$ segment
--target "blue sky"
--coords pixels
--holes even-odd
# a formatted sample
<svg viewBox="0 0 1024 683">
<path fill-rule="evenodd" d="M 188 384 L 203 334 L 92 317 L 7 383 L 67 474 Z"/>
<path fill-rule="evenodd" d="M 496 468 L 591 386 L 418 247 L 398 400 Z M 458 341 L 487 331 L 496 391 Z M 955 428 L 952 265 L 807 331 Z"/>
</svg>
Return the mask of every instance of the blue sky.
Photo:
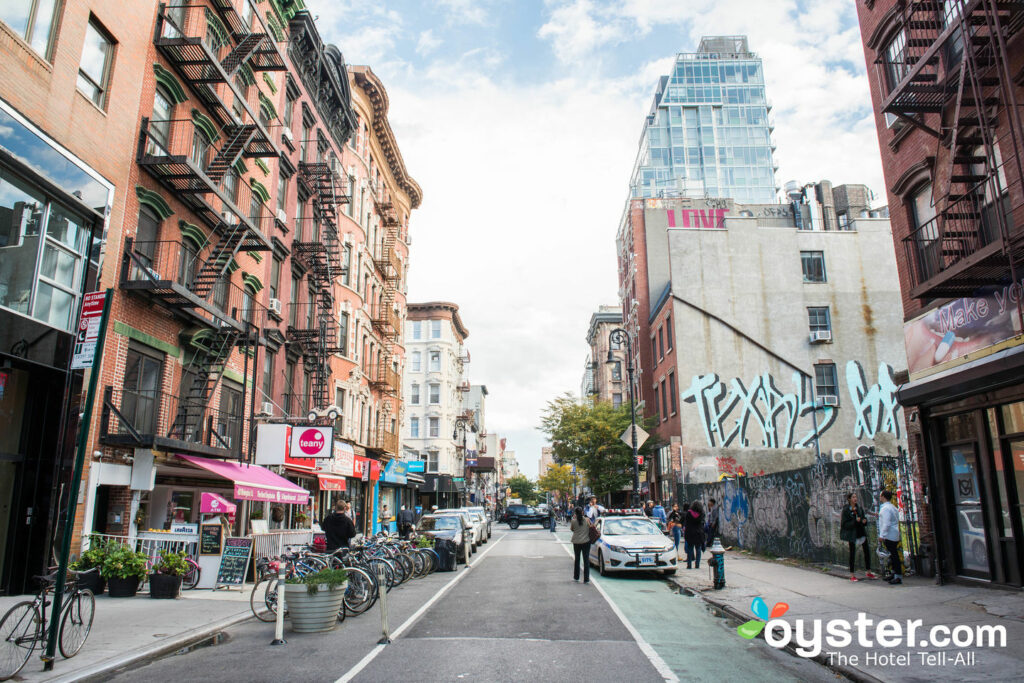
<svg viewBox="0 0 1024 683">
<path fill-rule="evenodd" d="M 487 429 L 507 437 L 524 471 L 535 475 L 543 438 L 535 429 L 545 402 L 563 391 L 578 392 L 587 350 L 584 339 L 591 314 L 599 304 L 618 302 L 614 243 L 643 121 L 659 76 L 667 73 L 677 51 L 694 51 L 702 35 L 749 35 L 751 48 L 764 59 L 767 93 L 774 106 L 777 182 L 825 180 L 867 183 L 885 204 L 875 128 L 854 2 L 847 0 L 616 0 L 444 0 L 388 2 L 365 0 L 306 0 L 325 40 L 338 44 L 349 64 L 369 64 L 387 86 L 391 105 L 389 116 L 409 171 L 424 189 L 424 203 L 411 220 L 410 301 L 447 300 L 458 303 L 470 334 L 469 380 L 489 386 Z"/>
</svg>

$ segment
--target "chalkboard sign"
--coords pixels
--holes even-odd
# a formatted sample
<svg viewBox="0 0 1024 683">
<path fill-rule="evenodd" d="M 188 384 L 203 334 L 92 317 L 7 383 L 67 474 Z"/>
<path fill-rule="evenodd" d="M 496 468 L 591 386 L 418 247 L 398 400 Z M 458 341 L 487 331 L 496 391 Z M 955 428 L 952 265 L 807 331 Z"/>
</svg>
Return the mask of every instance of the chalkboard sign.
<svg viewBox="0 0 1024 683">
<path fill-rule="evenodd" d="M 218 586 L 223 585 L 233 585 L 240 586 L 244 584 L 245 577 L 253 542 L 253 538 L 237 537 L 229 537 L 224 540 L 222 555 L 216 582 Z"/>
<path fill-rule="evenodd" d="M 222 551 L 223 528 L 221 524 L 203 524 L 200 529 L 200 540 L 199 555 L 220 555 Z"/>
</svg>

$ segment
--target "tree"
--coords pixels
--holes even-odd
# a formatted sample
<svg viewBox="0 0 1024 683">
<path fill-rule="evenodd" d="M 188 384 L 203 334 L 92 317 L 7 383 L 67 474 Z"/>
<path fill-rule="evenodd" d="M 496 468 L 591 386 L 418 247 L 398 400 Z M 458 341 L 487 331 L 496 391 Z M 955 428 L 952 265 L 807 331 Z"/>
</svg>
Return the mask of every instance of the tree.
<svg viewBox="0 0 1024 683">
<path fill-rule="evenodd" d="M 560 493 L 563 501 L 568 499 L 571 494 L 573 486 L 573 478 L 571 465 L 565 464 L 552 464 L 544 475 L 540 477 L 537 483 L 537 487 L 539 491 Z"/>
<path fill-rule="evenodd" d="M 588 482 L 595 495 L 603 495 L 631 487 L 633 478 L 632 448 L 619 439 L 631 423 L 630 408 L 627 403 L 617 408 L 608 402 L 582 403 L 567 393 L 549 402 L 542 415 L 541 430 L 550 437 L 555 459 L 562 463 L 575 464 L 578 469 L 586 472 Z M 655 438 L 637 448 L 640 454 L 647 455 L 657 446 Z M 646 420 L 640 418 L 637 425 L 651 431 L 654 426 L 653 418 Z"/>
<path fill-rule="evenodd" d="M 534 481 L 533 482 L 523 475 L 518 475 L 507 480 L 507 487 L 512 490 L 512 497 L 517 498 L 521 498 L 524 504 L 533 504 L 537 498 Z"/>
</svg>

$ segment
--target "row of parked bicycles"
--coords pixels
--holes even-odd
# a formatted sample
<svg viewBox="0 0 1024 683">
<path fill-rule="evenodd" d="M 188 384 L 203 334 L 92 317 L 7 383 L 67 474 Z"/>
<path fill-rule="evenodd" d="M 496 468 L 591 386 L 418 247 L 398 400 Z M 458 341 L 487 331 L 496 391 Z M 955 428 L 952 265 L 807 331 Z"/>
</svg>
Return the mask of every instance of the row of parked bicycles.
<svg viewBox="0 0 1024 683">
<path fill-rule="evenodd" d="M 428 547 L 417 547 L 410 541 L 383 534 L 379 534 L 358 544 L 329 553 L 320 551 L 311 546 L 286 546 L 286 551 L 277 557 L 260 559 L 256 563 L 257 579 L 250 597 L 250 606 L 255 616 L 262 621 L 269 622 L 276 620 L 280 582 L 280 570 L 283 565 L 285 579 L 297 578 L 326 569 L 346 569 L 348 576 L 348 584 L 342 606 L 338 614 L 339 621 L 364 613 L 376 603 L 382 588 L 388 593 L 395 586 L 429 575 L 438 569 L 440 559 L 436 551 Z"/>
</svg>

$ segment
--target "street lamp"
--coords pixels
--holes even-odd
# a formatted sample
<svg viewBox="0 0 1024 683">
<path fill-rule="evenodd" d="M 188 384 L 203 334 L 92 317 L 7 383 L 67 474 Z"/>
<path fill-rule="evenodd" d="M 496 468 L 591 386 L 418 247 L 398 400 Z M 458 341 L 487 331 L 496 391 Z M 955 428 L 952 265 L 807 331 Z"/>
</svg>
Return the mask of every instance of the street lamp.
<svg viewBox="0 0 1024 683">
<path fill-rule="evenodd" d="M 467 426 L 475 433 L 475 426 L 469 418 L 459 416 L 455 418 L 455 424 L 452 437 L 453 441 L 457 441 L 459 431 L 461 430 L 463 435 L 464 483 L 471 477 L 466 476 L 468 472 L 468 466 L 466 463 L 468 448 L 468 443 Z M 468 489 L 468 482 L 465 487 Z M 466 502 L 464 498 L 463 505 Z"/>
<path fill-rule="evenodd" d="M 640 495 L 639 480 L 639 468 L 636 425 L 636 416 L 633 381 L 634 377 L 634 369 L 632 349 L 629 334 L 623 328 L 616 328 L 609 333 L 609 349 L 606 363 L 610 365 L 618 362 L 613 353 L 612 344 L 625 345 L 627 353 L 627 366 L 631 422 L 631 441 L 633 461 L 633 508 L 638 507 Z"/>
</svg>

